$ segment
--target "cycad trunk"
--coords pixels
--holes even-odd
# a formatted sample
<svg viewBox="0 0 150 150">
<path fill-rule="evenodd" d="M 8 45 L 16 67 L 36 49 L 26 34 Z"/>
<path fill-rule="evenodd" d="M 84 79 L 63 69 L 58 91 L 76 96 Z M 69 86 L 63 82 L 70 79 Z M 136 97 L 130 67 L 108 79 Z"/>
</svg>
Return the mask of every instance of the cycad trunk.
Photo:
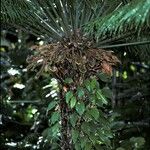
<svg viewBox="0 0 150 150">
<path fill-rule="evenodd" d="M 64 96 L 65 94 L 63 90 L 60 90 L 60 96 L 61 100 L 60 101 L 61 117 L 61 149 L 64 150 L 71 150 L 71 145 L 70 136 L 70 132 L 68 124 L 68 118 L 69 116 L 68 111 L 68 107 L 65 100 L 65 96 Z"/>
<path fill-rule="evenodd" d="M 69 115 L 76 110 L 72 108 L 76 105 L 74 103 L 72 107 L 69 101 L 66 105 L 66 94 L 69 90 L 75 92 L 77 87 L 81 85 L 84 81 L 92 76 L 96 76 L 101 71 L 108 74 L 112 74 L 112 66 L 116 65 L 119 61 L 117 57 L 110 51 L 106 51 L 102 49 L 93 48 L 91 44 L 85 45 L 86 41 L 84 41 L 82 37 L 77 39 L 79 40 L 72 43 L 71 39 L 68 43 L 58 43 L 39 46 L 33 47 L 38 51 L 34 55 L 28 58 L 28 62 L 29 64 L 28 69 L 34 69 L 39 66 L 38 60 L 40 61 L 42 66 L 40 70 L 37 74 L 38 77 L 45 71 L 50 72 L 55 78 L 59 80 L 61 85 L 60 90 L 60 101 L 61 123 L 61 150 L 72 150 L 72 147 L 79 146 L 73 141 L 77 141 L 74 139 L 72 131 L 77 133 L 80 138 L 80 130 L 72 128 L 72 125 L 69 126 Z M 81 115 L 85 111 L 85 107 L 84 100 L 80 100 L 81 99 L 76 100 L 76 96 L 73 94 L 74 99 L 73 100 L 74 102 L 79 101 L 78 105 L 78 111 L 79 110 L 78 114 Z M 100 114 L 95 106 L 94 111 L 95 113 Z M 67 90 L 65 86 L 63 87 L 64 84 L 67 84 Z M 88 98 L 85 94 L 83 97 Z M 71 81 L 67 81 L 67 79 L 71 79 Z M 99 92 L 100 96 L 101 98 L 101 92 Z M 91 85 L 91 89 L 93 88 Z"/>
</svg>

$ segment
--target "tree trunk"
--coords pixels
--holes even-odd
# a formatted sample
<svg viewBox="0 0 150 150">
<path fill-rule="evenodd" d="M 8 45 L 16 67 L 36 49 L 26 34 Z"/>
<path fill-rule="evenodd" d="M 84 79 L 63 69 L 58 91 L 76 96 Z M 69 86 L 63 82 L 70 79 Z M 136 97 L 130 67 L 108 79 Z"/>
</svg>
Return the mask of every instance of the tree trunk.
<svg viewBox="0 0 150 150">
<path fill-rule="evenodd" d="M 60 106 L 61 112 L 61 149 L 64 150 L 71 150 L 70 146 L 71 146 L 70 140 L 70 136 L 68 124 L 68 114 L 69 116 L 68 111 L 68 107 L 65 100 L 64 92 L 62 89 L 60 92 L 60 98 L 61 98 L 60 102 L 61 100 L 60 104 L 61 108 Z"/>
</svg>

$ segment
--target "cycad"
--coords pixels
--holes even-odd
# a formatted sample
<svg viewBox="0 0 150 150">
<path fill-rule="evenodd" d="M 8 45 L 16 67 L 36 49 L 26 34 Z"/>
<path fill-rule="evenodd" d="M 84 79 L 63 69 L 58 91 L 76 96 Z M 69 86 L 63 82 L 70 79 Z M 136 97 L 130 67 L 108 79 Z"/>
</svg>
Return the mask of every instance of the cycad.
<svg viewBox="0 0 150 150">
<path fill-rule="evenodd" d="M 129 40 L 129 36 L 133 35 L 132 40 L 137 34 L 139 38 L 143 31 L 148 31 L 150 19 L 149 15 L 150 11 L 150 4 L 149 0 L 137 0 L 133 1 L 129 4 L 124 6 L 124 1 L 96 0 L 2 0 L 2 5 L 1 16 L 2 22 L 8 25 L 11 25 L 31 33 L 45 40 L 47 44 L 43 46 L 35 46 L 31 48 L 36 49 L 35 54 L 28 59 L 29 64 L 29 68 L 34 70 L 38 65 L 42 66 L 37 75 L 39 76 L 44 70 L 52 74 L 60 83 L 60 97 L 61 99 L 58 105 L 55 102 L 50 104 L 50 109 L 55 107 L 55 111 L 61 112 L 62 137 L 61 139 L 62 149 L 69 149 L 71 144 L 75 144 L 76 149 L 79 149 L 80 145 L 78 146 L 76 141 L 80 138 L 92 142 L 92 146 L 100 145 L 102 143 L 109 143 L 107 138 L 99 137 L 108 132 L 109 127 L 108 123 L 104 122 L 105 118 L 101 118 L 103 122 L 108 127 L 102 127 L 103 130 L 96 130 L 99 126 L 99 113 L 97 107 L 94 101 L 91 102 L 87 101 L 91 95 L 81 88 L 84 83 L 86 89 L 90 92 L 91 89 L 95 89 L 98 101 L 99 99 L 105 104 L 107 103 L 100 90 L 95 77 L 99 71 L 111 74 L 113 65 L 116 65 L 119 61 L 116 56 L 113 55 L 111 51 L 106 51 L 97 47 L 110 47 L 121 46 L 113 42 L 118 41 L 124 42 Z M 70 125 L 68 125 L 68 120 L 67 115 L 71 114 L 77 117 L 75 110 L 79 113 L 78 121 L 76 127 L 76 128 L 80 128 L 79 124 L 81 124 L 81 133 L 78 130 L 72 129 L 73 142 L 70 139 Z M 84 127 L 91 128 L 93 125 L 93 133 L 89 134 Z M 86 108 L 90 118 L 82 116 Z M 56 130 L 60 124 L 58 123 L 53 126 L 53 130 Z M 145 43 L 148 43 L 148 35 L 144 35 Z M 76 92 L 80 98 L 76 101 Z M 92 116 L 96 121 L 91 122 Z M 109 133 L 107 133 L 107 137 L 111 137 Z M 93 80 L 88 78 L 94 76 Z M 137 12 L 139 15 L 134 16 Z M 139 16 L 144 14 L 144 17 Z M 142 10 L 142 14 L 141 14 L 140 10 Z M 77 86 L 80 90 L 78 91 Z M 87 107 L 85 108 L 86 103 Z"/>
<path fill-rule="evenodd" d="M 124 0 L 114 1 L 103 0 L 81 1 L 77 0 L 75 1 L 71 0 L 67 1 L 59 0 L 50 0 L 52 1 L 47 0 L 43 1 L 39 0 L 24 0 L 20 1 L 14 0 L 9 0 L 5 1 L 3 0 L 1 8 L 1 15 L 2 15 L 1 19 L 3 23 L 6 23 L 11 25 L 20 27 L 25 30 L 33 33 L 48 41 L 52 38 L 53 39 L 59 40 L 63 37 L 67 38 L 73 34 L 76 29 L 83 29 L 86 24 L 87 31 L 83 32 L 93 34 L 96 39 L 99 38 L 99 42 L 101 45 L 100 41 L 106 39 L 110 41 L 111 40 L 107 39 L 116 36 L 120 36 L 116 39 L 120 39 L 129 35 L 128 31 L 132 33 L 129 34 L 131 35 L 137 31 L 141 31 L 145 29 L 149 29 L 150 25 L 150 18 L 149 14 L 150 10 L 150 4 L 149 0 L 135 0 L 123 7 L 124 3 L 123 4 Z"/>
</svg>

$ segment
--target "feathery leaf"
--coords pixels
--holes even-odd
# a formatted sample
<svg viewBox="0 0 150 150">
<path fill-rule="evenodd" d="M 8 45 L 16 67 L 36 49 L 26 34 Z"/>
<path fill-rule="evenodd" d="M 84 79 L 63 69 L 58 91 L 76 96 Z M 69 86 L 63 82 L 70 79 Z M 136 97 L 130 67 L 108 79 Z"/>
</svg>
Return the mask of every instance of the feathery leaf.
<svg viewBox="0 0 150 150">
<path fill-rule="evenodd" d="M 120 8 L 115 10 L 115 11 L 104 17 L 99 18 L 92 22 L 86 25 L 85 28 L 88 33 L 92 35 L 95 33 L 95 37 L 99 42 L 105 39 L 107 39 L 113 37 L 120 36 L 121 39 L 123 35 L 127 33 L 138 32 L 140 35 L 140 32 L 144 29 L 150 29 L 150 1 L 148 0 L 135 0 L 130 3 Z"/>
</svg>

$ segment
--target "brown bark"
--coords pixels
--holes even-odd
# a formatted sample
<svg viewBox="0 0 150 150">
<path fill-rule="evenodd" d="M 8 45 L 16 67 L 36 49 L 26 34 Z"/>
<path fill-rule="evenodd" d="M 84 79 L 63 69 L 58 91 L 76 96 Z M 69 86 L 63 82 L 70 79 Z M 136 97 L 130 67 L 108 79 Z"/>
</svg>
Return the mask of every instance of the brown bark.
<svg viewBox="0 0 150 150">
<path fill-rule="evenodd" d="M 71 150 L 70 136 L 68 122 L 68 114 L 69 116 L 68 111 L 68 107 L 66 103 L 63 88 L 60 92 L 60 96 L 61 100 L 60 99 L 61 103 L 60 101 L 61 116 L 61 150 Z"/>
</svg>

